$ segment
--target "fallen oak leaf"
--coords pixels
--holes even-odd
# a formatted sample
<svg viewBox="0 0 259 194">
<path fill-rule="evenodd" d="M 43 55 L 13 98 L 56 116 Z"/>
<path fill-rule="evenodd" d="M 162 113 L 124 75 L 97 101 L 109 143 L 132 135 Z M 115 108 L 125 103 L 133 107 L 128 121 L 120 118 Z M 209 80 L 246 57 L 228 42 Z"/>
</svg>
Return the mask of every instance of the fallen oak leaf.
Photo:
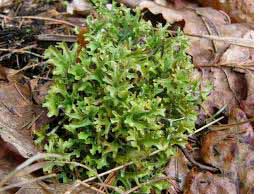
<svg viewBox="0 0 259 194">
<path fill-rule="evenodd" d="M 213 174 L 209 172 L 200 172 L 195 169 L 192 169 L 188 175 L 187 175 L 183 194 L 206 194 L 210 193 L 231 194 L 237 194 L 238 192 L 237 193 L 238 188 L 236 186 L 231 180 L 226 177 Z"/>
<path fill-rule="evenodd" d="M 151 12 L 156 15 L 158 14 L 162 14 L 162 15 L 165 19 L 165 20 L 171 24 L 175 23 L 176 22 L 183 21 L 184 18 L 183 17 L 181 12 L 177 10 L 167 8 L 160 5 L 154 2 L 150 1 L 144 1 L 139 3 L 139 6 L 142 10 L 147 9 Z"/>
</svg>

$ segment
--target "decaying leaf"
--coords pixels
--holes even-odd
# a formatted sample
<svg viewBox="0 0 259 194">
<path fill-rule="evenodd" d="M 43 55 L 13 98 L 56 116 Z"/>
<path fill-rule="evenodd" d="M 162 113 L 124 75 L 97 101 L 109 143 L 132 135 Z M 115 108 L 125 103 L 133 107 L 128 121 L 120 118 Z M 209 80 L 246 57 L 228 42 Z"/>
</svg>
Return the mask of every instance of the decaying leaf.
<svg viewBox="0 0 259 194">
<path fill-rule="evenodd" d="M 14 0 L 0 0 L 0 8 L 2 8 L 12 5 L 13 1 Z"/>
<path fill-rule="evenodd" d="M 253 133 L 253 129 L 247 118 L 245 113 L 240 109 L 232 109 L 229 119 L 229 123 L 226 127 L 222 126 L 215 127 L 215 129 L 204 136 L 203 138 L 201 150 L 201 155 L 204 162 L 219 168 L 225 176 L 229 177 L 232 181 L 237 182 L 241 190 L 242 189 L 248 191 L 252 190 L 253 186 Z"/>
<path fill-rule="evenodd" d="M 86 0 L 72 0 L 72 2 L 68 3 L 67 8 L 67 12 L 70 14 L 77 14 L 85 16 L 89 14 L 92 9 L 93 11 L 93 8 L 91 4 Z"/>
<path fill-rule="evenodd" d="M 8 71 L 3 71 L 7 74 L 4 76 L 10 79 L 0 81 L 0 135 L 2 139 L 6 142 L 10 144 L 16 149 L 19 154 L 25 158 L 27 158 L 35 154 L 37 151 L 33 143 L 31 135 L 31 128 L 37 119 L 43 115 L 42 112 L 44 110 L 33 104 L 31 96 L 30 86 L 26 83 L 24 83 L 22 79 L 19 79 L 19 76 L 10 78 L 10 74 L 8 74 Z M 10 73 L 14 71 L 9 70 Z"/>
<path fill-rule="evenodd" d="M 168 22 L 172 24 L 175 22 L 182 21 L 183 19 L 182 13 L 180 11 L 172 9 L 167 8 L 163 6 L 157 4 L 157 3 L 150 1 L 144 1 L 140 3 L 139 6 L 142 10 L 144 9 L 148 9 L 150 11 L 154 14 L 156 15 L 158 14 L 162 14 L 162 15 L 167 21 Z"/>
<path fill-rule="evenodd" d="M 238 188 L 236 188 L 235 184 L 231 182 L 231 180 L 226 177 L 222 176 L 215 175 L 209 172 L 199 172 L 193 169 L 187 176 L 183 194 L 238 194 Z"/>
<path fill-rule="evenodd" d="M 0 159 L 0 180 L 4 180 L 2 179 L 7 176 L 18 164 L 18 161 L 14 158 L 8 157 L 8 159 Z M 14 176 L 9 180 L 5 186 L 28 181 L 34 178 L 32 175 L 28 174 L 26 175 L 18 176 Z M 0 193 L 3 194 L 1 193 L 12 194 L 16 192 L 13 192 L 19 188 L 12 188 L 14 189 L 9 189 Z M 36 183 L 25 185 L 28 187 L 40 187 L 39 181 L 38 183 Z M 34 192 L 35 194 L 35 191 Z"/>
<path fill-rule="evenodd" d="M 52 83 L 52 81 L 42 82 L 41 80 L 37 79 L 34 79 L 30 80 L 30 85 L 32 92 L 32 96 L 36 103 L 40 105 L 43 104 L 45 97 L 47 94 L 50 87 Z"/>
<path fill-rule="evenodd" d="M 184 21 L 183 31 L 189 36 L 190 42 L 190 48 L 188 53 L 192 56 L 194 65 L 204 65 L 213 64 L 219 62 L 214 58 L 221 56 L 230 45 L 230 42 L 232 43 L 241 44 L 241 39 L 235 41 L 234 37 L 235 38 L 242 38 L 247 41 L 254 38 L 244 36 L 247 34 L 251 34 L 252 32 L 248 26 L 244 24 L 232 24 L 227 15 L 219 11 L 212 8 L 206 7 L 202 8 L 196 7 L 192 4 L 186 4 L 186 7 L 181 9 L 177 9 L 173 7 L 165 7 L 156 3 L 148 1 L 143 1 L 138 5 L 143 9 L 147 9 L 156 16 L 160 14 L 165 20 L 171 24 L 176 23 L 174 22 Z M 213 40 L 213 38 L 209 38 L 210 35 L 218 37 L 221 37 L 221 41 L 217 40 Z M 242 55 L 248 55 L 239 48 L 235 53 L 242 52 Z M 230 41 L 230 36 L 232 40 Z"/>
<path fill-rule="evenodd" d="M 254 19 L 254 0 L 198 0 L 202 5 L 206 6 L 210 6 L 216 8 L 214 9 L 222 10 L 229 14 L 235 21 L 240 22 L 246 22 L 250 24 L 251 25 L 253 25 Z"/>
</svg>

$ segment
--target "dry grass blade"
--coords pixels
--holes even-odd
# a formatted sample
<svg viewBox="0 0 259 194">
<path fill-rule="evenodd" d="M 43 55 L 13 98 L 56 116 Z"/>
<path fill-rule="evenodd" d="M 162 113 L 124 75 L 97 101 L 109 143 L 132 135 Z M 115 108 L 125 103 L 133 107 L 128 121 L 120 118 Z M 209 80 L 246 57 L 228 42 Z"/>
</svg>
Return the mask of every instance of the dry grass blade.
<svg viewBox="0 0 259 194">
<path fill-rule="evenodd" d="M 18 176 L 23 176 L 29 174 L 38 170 L 42 168 L 48 164 L 50 163 L 46 161 L 44 162 L 39 162 L 31 165 L 24 168 L 15 175 Z"/>
<path fill-rule="evenodd" d="M 99 174 L 96 176 L 91 177 L 83 181 L 82 182 L 86 183 L 94 180 L 98 178 L 98 176 L 101 177 L 117 171 L 133 164 L 135 163 L 132 161 L 127 163 L 123 165 L 121 165 L 119 166 L 104 172 Z M 75 183 L 69 190 L 64 193 L 67 194 L 71 194 L 73 191 L 74 190 L 79 186 L 81 185 L 79 183 Z M 163 150 L 159 150 L 152 152 L 148 157 L 155 155 L 162 151 Z M 145 156 L 143 159 L 146 158 Z"/>
<path fill-rule="evenodd" d="M 83 182 L 79 180 L 77 180 L 77 183 L 85 187 L 97 192 L 98 193 L 105 194 L 105 192 L 101 191 L 103 190 L 98 189 L 95 187 Z"/>
<path fill-rule="evenodd" d="M 43 56 L 33 52 L 27 50 L 30 49 L 37 47 L 37 45 L 30 45 L 22 48 L 17 49 L 13 48 L 7 48 L 9 49 L 4 48 L 0 48 L 0 51 L 7 52 L 15 53 L 26 54 L 30 54 L 37 57 L 42 58 L 43 58 Z"/>
<path fill-rule="evenodd" d="M 56 177 L 56 174 L 49 174 L 51 175 L 47 175 L 43 176 L 33 179 L 25 181 L 24 181 L 17 183 L 13 184 L 0 188 L 0 192 L 1 192 L 14 188 L 19 187 L 23 185 L 35 182 L 42 180 L 48 179 L 49 178 Z"/>
<path fill-rule="evenodd" d="M 219 125 L 215 126 L 211 126 L 211 127 L 213 131 L 217 130 L 221 130 L 228 129 L 229 128 L 238 126 L 244 124 L 254 121 L 253 117 L 252 119 L 249 119 L 245 121 L 235 123 L 231 124 Z"/>
<path fill-rule="evenodd" d="M 21 164 L 17 167 L 10 173 L 0 181 L 0 187 L 1 187 L 9 180 L 19 172 L 23 169 L 28 166 L 34 162 L 42 159 L 51 158 L 61 158 L 63 157 L 57 154 L 47 154 L 39 153 L 32 157 L 27 160 Z"/>
<path fill-rule="evenodd" d="M 74 27 L 79 27 L 75 24 L 71 23 L 67 21 L 56 19 L 47 17 L 35 16 L 16 16 L 18 17 L 14 17 L 14 19 L 28 19 L 37 20 L 50 21 L 55 22 L 61 24 L 63 24 Z"/>
<path fill-rule="evenodd" d="M 210 126 L 216 123 L 224 118 L 224 116 L 221 117 L 213 121 L 198 129 L 194 131 L 194 133 L 192 135 L 197 133 Z"/>
<path fill-rule="evenodd" d="M 41 35 L 37 35 L 36 38 L 41 41 L 53 41 L 58 42 L 56 41 L 61 42 L 76 42 L 77 38 L 78 37 L 73 35 L 69 35 L 53 34 L 39 34 Z"/>
<path fill-rule="evenodd" d="M 223 36 L 221 37 L 213 35 L 199 34 L 194 34 L 186 33 L 184 34 L 188 36 L 204 38 L 217 41 L 221 41 L 228 42 L 235 45 L 251 48 L 254 48 L 254 44 L 253 40 L 249 39 L 240 38 L 230 37 L 223 37 Z"/>
<path fill-rule="evenodd" d="M 94 183 L 102 187 L 106 187 L 111 189 L 120 194 L 123 194 L 125 192 L 123 190 L 117 187 L 104 183 Z"/>
</svg>

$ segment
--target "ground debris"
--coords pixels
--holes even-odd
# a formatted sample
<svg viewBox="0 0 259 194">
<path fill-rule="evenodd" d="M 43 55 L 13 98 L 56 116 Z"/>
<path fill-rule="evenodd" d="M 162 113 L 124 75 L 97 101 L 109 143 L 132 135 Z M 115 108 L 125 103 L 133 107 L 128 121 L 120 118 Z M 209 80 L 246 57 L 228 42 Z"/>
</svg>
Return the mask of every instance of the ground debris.
<svg viewBox="0 0 259 194">
<path fill-rule="evenodd" d="M 15 72 L 15 70 L 11 70 L 0 66 L 1 71 L 3 76 L 9 79 L 0 81 L 0 128 L 1 126 L 0 134 L 2 139 L 6 142 L 10 144 L 17 150 L 19 154 L 25 158 L 27 158 L 35 154 L 37 150 L 34 145 L 32 140 L 31 129 L 35 124 L 37 120 L 41 120 L 41 118 L 44 114 L 44 110 L 35 104 L 34 104 L 32 100 L 30 87 L 18 74 L 15 76 L 9 72 Z"/>
</svg>

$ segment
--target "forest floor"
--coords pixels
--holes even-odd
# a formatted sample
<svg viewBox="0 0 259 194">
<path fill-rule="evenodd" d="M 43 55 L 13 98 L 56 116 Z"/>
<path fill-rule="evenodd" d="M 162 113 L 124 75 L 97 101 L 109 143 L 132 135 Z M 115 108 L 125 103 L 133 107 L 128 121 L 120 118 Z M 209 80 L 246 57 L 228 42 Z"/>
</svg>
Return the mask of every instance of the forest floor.
<svg viewBox="0 0 259 194">
<path fill-rule="evenodd" d="M 199 116 L 196 133 L 190 137 L 188 145 L 183 149 L 179 149 L 176 156 L 171 159 L 166 170 L 168 176 L 177 177 L 178 181 L 174 183 L 169 193 L 204 194 L 212 193 L 225 194 L 244 194 L 253 193 L 254 143 L 253 119 L 254 115 L 254 60 L 253 25 L 249 17 L 237 18 L 230 12 L 226 13 L 216 8 L 200 6 L 200 4 L 181 0 L 169 1 L 122 1 L 130 7 L 138 6 L 143 10 L 145 19 L 151 20 L 153 24 L 170 22 L 173 34 L 178 26 L 190 40 L 189 54 L 195 67 L 193 75 L 201 81 L 201 88 L 209 82 L 213 84 L 213 89 L 199 111 Z M 63 41 L 72 44 L 76 42 L 82 42 L 82 36 L 77 36 L 74 29 L 77 28 L 82 32 L 86 29 L 85 22 L 86 15 L 95 14 L 93 9 L 89 4 L 81 2 L 80 6 L 70 3 L 68 7 L 63 1 L 26 0 L 20 1 L 0 0 L 0 130 L 0 143 L 1 147 L 0 154 L 0 193 L 28 194 L 33 193 L 66 193 L 72 186 L 43 180 L 48 178 L 38 170 L 44 165 L 40 154 L 38 159 L 31 157 L 39 152 L 33 142 L 33 132 L 42 126 L 54 121 L 46 116 L 47 111 L 41 106 L 52 82 L 52 68 L 45 61 L 43 55 L 45 49 L 49 46 Z M 28 158 L 38 161 L 21 172 L 12 174 L 13 170 Z M 72 193 L 90 193 L 83 187 L 79 187 Z"/>
</svg>

